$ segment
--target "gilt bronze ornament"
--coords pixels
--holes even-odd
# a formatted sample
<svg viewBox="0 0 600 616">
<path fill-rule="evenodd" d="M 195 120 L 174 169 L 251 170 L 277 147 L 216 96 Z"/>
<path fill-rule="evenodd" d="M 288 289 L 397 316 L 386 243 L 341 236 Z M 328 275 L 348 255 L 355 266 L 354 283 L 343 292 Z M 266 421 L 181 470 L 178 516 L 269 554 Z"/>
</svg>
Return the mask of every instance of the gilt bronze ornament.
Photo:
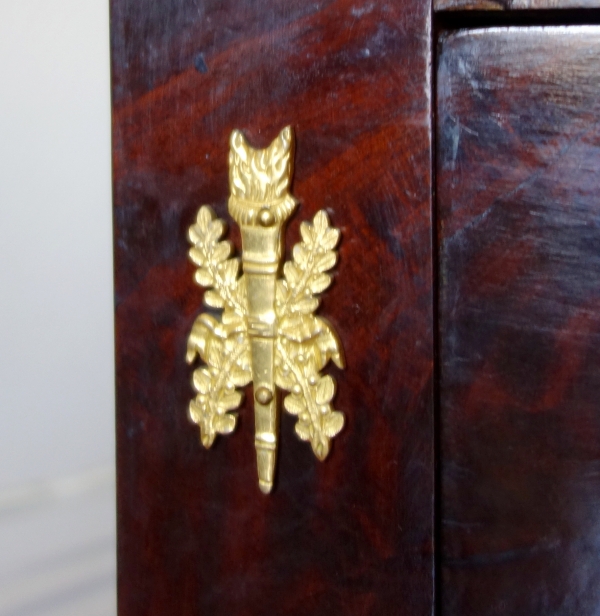
<svg viewBox="0 0 600 616">
<path fill-rule="evenodd" d="M 254 382 L 255 440 L 259 485 L 262 492 L 269 493 L 273 487 L 278 436 L 277 387 L 289 392 L 282 402 L 286 411 L 298 417 L 295 430 L 300 439 L 310 442 L 315 455 L 322 461 L 329 454 L 331 438 L 340 432 L 344 424 L 344 414 L 331 408 L 336 386 L 333 377 L 320 373 L 330 359 L 341 368 L 345 365 L 341 344 L 331 325 L 323 318 L 314 314 L 320 304 L 317 296 L 331 285 L 330 271 L 338 260 L 335 249 L 340 237 L 340 231 L 330 226 L 327 214 L 319 210 L 311 223 L 303 222 L 300 227 L 302 241 L 294 246 L 292 259 L 283 265 L 283 277 L 279 276 L 283 250 L 284 224 L 297 205 L 290 191 L 294 143 L 292 128 L 286 126 L 266 150 L 256 150 L 249 146 L 241 132 L 235 129 L 230 138 L 229 171 L 230 195 L 227 209 L 241 228 L 243 274 L 240 276 L 240 259 L 232 257 L 232 244 L 221 240 L 226 226 L 206 204 L 199 209 L 196 222 L 189 228 L 190 257 L 197 267 L 195 281 L 206 289 L 203 300 L 210 307 L 223 310 L 220 320 L 206 313 L 197 317 L 188 340 L 187 361 L 191 364 L 198 355 L 205 364 L 193 372 L 193 385 L 197 393 L 189 407 L 189 417 L 199 426 L 202 445 L 209 448 L 218 434 L 230 434 L 236 426 L 237 415 L 231 412 L 241 405 L 242 394 L 238 389 Z"/>
</svg>

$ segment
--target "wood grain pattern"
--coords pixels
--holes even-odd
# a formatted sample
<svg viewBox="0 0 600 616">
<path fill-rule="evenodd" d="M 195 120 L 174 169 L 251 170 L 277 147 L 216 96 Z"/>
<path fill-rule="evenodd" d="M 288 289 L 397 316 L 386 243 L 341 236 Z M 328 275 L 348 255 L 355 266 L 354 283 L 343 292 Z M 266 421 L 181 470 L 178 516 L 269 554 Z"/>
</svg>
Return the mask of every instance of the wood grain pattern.
<svg viewBox="0 0 600 616">
<path fill-rule="evenodd" d="M 432 613 L 432 589 L 432 303 L 429 61 L 429 4 L 421 0 L 384 1 L 376 3 L 276 1 L 111 0 L 113 103 L 115 266 L 117 348 L 118 540 L 119 616 L 312 614 L 392 614 L 418 616 Z M 208 203 L 225 219 L 228 192 L 227 163 L 228 138 L 233 128 L 241 128 L 255 147 L 263 147 L 287 124 L 294 126 L 297 142 L 293 193 L 302 202 L 287 231 L 287 247 L 299 240 L 298 223 L 326 207 L 333 225 L 343 230 L 337 279 L 323 301 L 322 313 L 332 321 L 345 347 L 348 369 L 332 372 L 339 384 L 335 407 L 346 413 L 347 423 L 326 463 L 316 461 L 309 447 L 294 436 L 292 418 L 283 416 L 277 482 L 269 498 L 257 492 L 251 404 L 244 403 L 237 432 L 205 452 L 185 414 L 191 395 L 191 370 L 184 362 L 187 333 L 201 306 L 202 292 L 193 283 L 185 233 L 201 204 Z M 229 236 L 240 246 L 237 228 Z"/>
<path fill-rule="evenodd" d="M 600 75 L 597 62 L 600 52 L 600 27 L 510 28 L 452 34 L 442 39 L 440 49 L 438 103 L 439 110 L 437 167 L 440 222 L 441 391 L 443 498 L 443 614 L 464 615 L 593 616 L 600 611 L 600 175 Z"/>
</svg>

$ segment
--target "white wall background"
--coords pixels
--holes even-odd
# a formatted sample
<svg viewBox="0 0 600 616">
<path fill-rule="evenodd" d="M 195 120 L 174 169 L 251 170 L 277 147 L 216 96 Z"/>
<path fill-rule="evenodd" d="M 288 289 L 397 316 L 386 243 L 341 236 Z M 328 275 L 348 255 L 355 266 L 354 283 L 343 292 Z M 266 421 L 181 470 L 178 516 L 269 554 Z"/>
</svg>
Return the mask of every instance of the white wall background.
<svg viewBox="0 0 600 616">
<path fill-rule="evenodd" d="M 114 408 L 110 151 L 109 37 L 107 0 L 0 0 L 0 616 L 27 616 L 48 615 L 109 616 L 115 613 L 114 512 Z"/>
</svg>

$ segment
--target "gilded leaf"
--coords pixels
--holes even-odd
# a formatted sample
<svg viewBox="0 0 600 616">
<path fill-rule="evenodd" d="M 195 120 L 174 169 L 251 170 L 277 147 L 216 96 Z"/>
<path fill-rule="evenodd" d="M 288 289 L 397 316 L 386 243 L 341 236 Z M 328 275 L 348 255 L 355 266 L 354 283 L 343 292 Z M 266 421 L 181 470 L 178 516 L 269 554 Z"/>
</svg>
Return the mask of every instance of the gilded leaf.
<svg viewBox="0 0 600 616">
<path fill-rule="evenodd" d="M 190 420 L 194 423 L 199 423 L 201 420 L 201 410 L 199 406 L 194 399 L 189 403 L 188 411 L 188 415 Z"/>
<path fill-rule="evenodd" d="M 292 287 L 296 285 L 300 280 L 301 274 L 293 262 L 286 262 L 284 266 L 284 275 L 285 277 Z"/>
<path fill-rule="evenodd" d="M 237 278 L 239 270 L 239 261 L 236 259 L 230 259 L 225 262 L 223 269 L 223 276 L 224 284 L 229 285 L 233 284 Z M 203 286 L 208 286 L 207 284 Z"/>
<path fill-rule="evenodd" d="M 215 431 L 221 434 L 228 434 L 234 431 L 236 424 L 236 416 L 229 414 L 216 416 L 214 420 L 214 425 Z"/>
<path fill-rule="evenodd" d="M 210 392 L 211 384 L 211 378 L 210 374 L 206 368 L 195 370 L 193 374 L 193 383 L 196 390 L 200 393 L 206 395 Z"/>
<path fill-rule="evenodd" d="M 304 270 L 307 267 L 309 258 L 309 252 L 305 246 L 301 243 L 295 245 L 293 249 L 293 256 L 295 261 L 298 265 L 300 269 Z"/>
<path fill-rule="evenodd" d="M 198 317 L 195 321 L 188 339 L 187 350 L 186 356 L 188 363 L 192 363 L 197 353 L 202 359 L 205 356 L 208 339 L 211 335 L 211 331 L 201 317 Z"/>
<path fill-rule="evenodd" d="M 236 409 L 240 404 L 242 400 L 242 394 L 235 390 L 231 392 L 221 396 L 219 400 L 218 405 L 221 409 L 228 410 Z"/>
<path fill-rule="evenodd" d="M 329 222 L 327 214 L 324 210 L 320 210 L 314 217 L 313 224 L 315 231 L 318 235 L 322 235 L 326 231 L 329 226 Z"/>
<path fill-rule="evenodd" d="M 287 283 L 283 280 L 277 280 L 275 290 L 276 291 L 275 296 L 276 307 L 279 314 L 279 309 L 286 301 L 288 293 L 288 287 Z"/>
<path fill-rule="evenodd" d="M 229 376 L 229 379 L 232 385 L 236 387 L 243 387 L 247 385 L 251 381 L 252 377 L 250 370 L 244 370 L 237 366 L 232 369 L 232 370 Z"/>
<path fill-rule="evenodd" d="M 314 242 L 314 236 L 313 231 L 311 225 L 305 221 L 300 224 L 300 230 L 301 236 L 305 244 L 309 245 Z"/>
<path fill-rule="evenodd" d="M 222 323 L 226 328 L 228 332 L 232 332 L 231 327 L 240 324 L 244 324 L 244 320 L 242 316 L 238 313 L 232 310 L 225 310 L 222 315 Z M 243 331 L 245 331 L 245 325 L 243 325 Z"/>
<path fill-rule="evenodd" d="M 186 362 L 189 364 L 193 363 L 193 362 L 196 358 L 197 353 L 197 349 L 195 345 L 188 340 L 186 351 Z"/>
<path fill-rule="evenodd" d="M 289 371 L 285 372 L 280 368 L 275 371 L 275 377 L 276 385 L 282 389 L 289 391 L 293 388 L 296 382 L 293 376 Z M 285 406 L 285 400 L 284 403 Z"/>
<path fill-rule="evenodd" d="M 317 294 L 323 292 L 331 283 L 331 277 L 325 273 L 321 273 L 310 280 L 309 287 L 311 292 Z"/>
<path fill-rule="evenodd" d="M 206 363 L 217 370 L 220 370 L 222 367 L 224 357 L 223 356 L 223 351 L 222 346 L 214 343 L 214 340 L 211 340 L 211 344 L 207 348 L 207 352 Z"/>
<path fill-rule="evenodd" d="M 219 219 L 213 219 L 207 226 L 205 241 L 208 244 L 214 244 L 221 238 L 225 231 L 225 225 L 223 221 Z"/>
<path fill-rule="evenodd" d="M 340 232 L 338 229 L 334 229 L 330 228 L 324 234 L 321 243 L 322 248 L 326 250 L 333 250 L 337 245 L 339 241 L 340 237 Z"/>
<path fill-rule="evenodd" d="M 279 334 L 290 340 L 297 342 L 304 342 L 311 339 L 316 336 L 321 332 L 321 328 L 316 317 L 311 314 L 292 313 L 287 316 L 282 318 L 278 328 Z"/>
<path fill-rule="evenodd" d="M 304 298 L 296 302 L 291 306 L 293 311 L 308 315 L 312 314 L 319 306 L 319 300 L 312 297 L 307 297 L 309 298 Z"/>
<path fill-rule="evenodd" d="M 331 359 L 339 368 L 344 368 L 345 363 L 340 342 L 331 325 L 324 319 L 320 317 L 315 317 L 319 324 L 319 334 L 316 339 L 316 342 L 321 356 L 320 369 Z"/>
<path fill-rule="evenodd" d="M 316 264 L 315 269 L 320 272 L 324 272 L 334 267 L 336 263 L 337 259 L 336 253 L 332 251 L 329 251 L 319 257 Z"/>
<path fill-rule="evenodd" d="M 341 412 L 333 411 L 324 416 L 322 421 L 323 425 L 323 431 L 326 436 L 331 438 L 336 436 L 342 429 L 344 425 L 344 416 Z"/>
<path fill-rule="evenodd" d="M 335 383 L 332 377 L 327 375 L 319 380 L 317 387 L 316 396 L 316 400 L 317 404 L 322 405 L 329 403 L 332 399 L 335 393 Z"/>
<path fill-rule="evenodd" d="M 311 444 L 314 452 L 317 458 L 322 461 L 326 458 L 329 452 L 330 447 L 330 443 L 328 438 L 323 434 L 319 432 L 315 432 L 311 438 Z"/>
<path fill-rule="evenodd" d="M 225 304 L 223 297 L 217 292 L 212 290 L 207 290 L 204 295 L 204 300 L 207 305 L 214 308 L 223 308 Z"/>
<path fill-rule="evenodd" d="M 208 287 L 214 284 L 214 278 L 211 272 L 204 268 L 200 268 L 196 270 L 195 277 L 196 282 L 201 286 Z"/>
<path fill-rule="evenodd" d="M 207 448 L 211 447 L 214 441 L 216 434 L 214 429 L 212 427 L 210 430 L 202 431 L 202 425 L 201 427 L 201 441 L 204 447 Z"/>
<path fill-rule="evenodd" d="M 189 254 L 190 258 L 197 266 L 201 267 L 205 264 L 206 260 L 203 250 L 197 247 L 190 248 Z"/>
<path fill-rule="evenodd" d="M 201 315 L 196 321 L 204 330 L 206 337 L 206 352 L 203 356 L 208 366 L 195 370 L 193 376 L 194 386 L 198 394 L 190 405 L 189 414 L 191 420 L 199 426 L 202 444 L 206 447 L 210 447 L 214 441 L 216 434 L 228 434 L 235 428 L 236 418 L 226 412 L 238 407 L 242 399 L 242 394 L 233 387 L 237 383 L 246 385 L 251 378 L 250 368 L 243 368 L 246 364 L 246 357 L 249 353 L 249 339 L 244 333 L 233 345 L 231 339 L 222 339 L 212 332 L 224 331 L 219 322 L 209 315 Z"/>
<path fill-rule="evenodd" d="M 320 355 L 316 343 L 311 341 L 298 343 L 280 338 L 276 346 L 276 363 L 279 367 L 276 372 L 276 381 L 278 386 L 293 392 L 284 399 L 284 406 L 290 414 L 298 416 L 295 431 L 302 440 L 309 440 L 315 453 L 319 459 L 324 459 L 330 449 L 329 439 L 338 434 L 343 427 L 344 419 L 343 414 L 337 411 L 332 411 L 330 403 L 335 394 L 335 382 L 330 375 L 318 376 L 318 365 L 316 355 Z M 303 360 L 298 359 L 302 354 Z"/>
<path fill-rule="evenodd" d="M 291 394 L 284 399 L 284 406 L 287 411 L 292 415 L 298 415 L 306 410 L 306 405 L 302 398 L 302 397 Z"/>
<path fill-rule="evenodd" d="M 300 439 L 305 441 L 310 440 L 311 436 L 310 434 L 310 430 L 309 426 L 305 423 L 298 421 L 295 426 L 295 431 Z"/>
<path fill-rule="evenodd" d="M 230 256 L 232 250 L 231 243 L 224 241 L 217 244 L 214 250 L 212 255 L 212 259 L 217 263 L 221 263 Z"/>
<path fill-rule="evenodd" d="M 197 217 L 197 224 L 199 232 L 203 235 L 206 235 L 208 231 L 208 227 L 210 223 L 214 217 L 214 213 L 209 206 L 202 206 L 199 210 Z"/>
<path fill-rule="evenodd" d="M 293 248 L 293 261 L 284 265 L 285 282 L 281 282 L 277 287 L 276 306 L 278 321 L 278 340 L 276 346 L 276 382 L 278 386 L 293 393 L 284 398 L 284 405 L 287 411 L 299 417 L 295 429 L 301 440 L 309 440 L 316 455 L 322 460 L 330 451 L 330 438 L 338 434 L 343 427 L 344 417 L 342 413 L 333 411 L 330 404 L 335 394 L 335 382 L 330 375 L 321 376 L 320 371 L 331 358 L 341 368 L 344 364 L 340 342 L 331 325 L 324 319 L 314 316 L 320 302 L 316 295 L 327 289 L 331 283 L 331 276 L 325 273 L 335 265 L 338 256 L 333 251 L 339 240 L 339 231 L 330 227 L 326 213 L 322 211 L 316 214 L 312 223 L 302 223 L 300 227 L 302 242 Z"/>
</svg>

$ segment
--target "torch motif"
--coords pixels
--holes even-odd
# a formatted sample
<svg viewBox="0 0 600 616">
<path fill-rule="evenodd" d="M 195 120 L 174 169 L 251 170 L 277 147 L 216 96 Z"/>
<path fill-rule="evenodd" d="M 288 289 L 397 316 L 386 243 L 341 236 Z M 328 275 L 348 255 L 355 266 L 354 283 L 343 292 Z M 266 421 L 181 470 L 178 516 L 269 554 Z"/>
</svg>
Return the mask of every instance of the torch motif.
<svg viewBox="0 0 600 616">
<path fill-rule="evenodd" d="M 232 411 L 239 407 L 243 395 L 237 390 L 252 381 L 254 389 L 255 437 L 259 486 L 264 493 L 269 493 L 273 485 L 277 448 L 278 418 L 276 386 L 289 392 L 284 401 L 285 410 L 298 417 L 295 430 L 300 439 L 310 442 L 317 457 L 322 461 L 330 450 L 330 440 L 343 428 L 344 416 L 330 406 L 336 390 L 333 377 L 319 373 L 330 359 L 342 369 L 344 362 L 340 343 L 331 325 L 324 319 L 314 314 L 319 304 L 318 295 L 332 283 L 328 272 L 336 263 L 335 248 L 339 240 L 340 232 L 331 227 L 325 211 L 319 211 L 311 224 L 303 221 L 300 228 L 302 241 L 293 248 L 293 259 L 283 266 L 283 278 L 279 278 L 285 222 L 297 205 L 289 190 L 292 171 L 293 137 L 291 127 L 286 127 L 267 149 L 256 150 L 249 146 L 240 131 L 234 131 L 230 138 L 229 172 L 230 187 L 229 212 L 241 228 L 243 275 L 239 276 L 239 259 L 231 257 L 232 245 L 221 240 L 226 228 L 207 205 L 200 207 L 195 225 L 189 228 L 190 257 L 198 267 L 194 276 L 199 285 L 212 288 L 205 292 L 204 301 L 208 306 L 224 310 L 219 321 L 209 314 L 201 314 L 195 321 L 188 341 L 187 360 L 191 364 L 198 354 L 205 364 L 193 372 L 193 384 L 197 394 L 189 405 L 189 416 L 200 428 L 201 443 L 208 449 L 217 435 L 234 431 L 237 417 Z"/>
</svg>

